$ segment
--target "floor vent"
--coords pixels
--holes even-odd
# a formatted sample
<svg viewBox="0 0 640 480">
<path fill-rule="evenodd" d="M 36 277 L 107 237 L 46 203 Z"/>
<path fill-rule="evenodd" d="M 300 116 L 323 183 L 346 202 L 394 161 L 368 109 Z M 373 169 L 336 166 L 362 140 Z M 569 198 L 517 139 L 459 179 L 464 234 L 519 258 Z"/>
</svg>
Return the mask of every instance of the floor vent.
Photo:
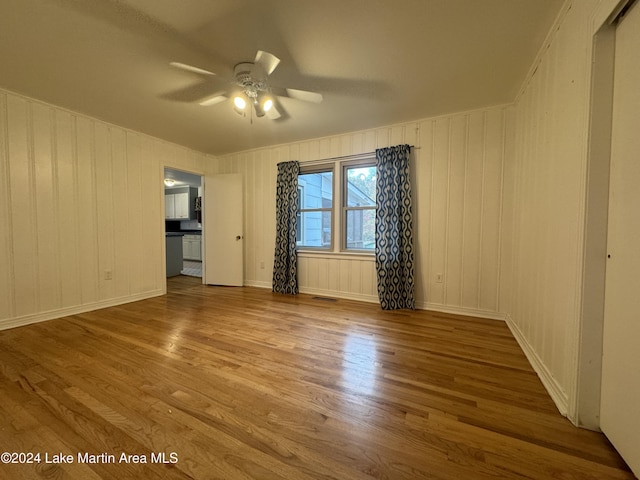
<svg viewBox="0 0 640 480">
<path fill-rule="evenodd" d="M 336 298 L 326 297 L 315 296 L 311 298 L 314 300 L 318 300 L 328 302 L 337 302 L 337 300 Z"/>
</svg>

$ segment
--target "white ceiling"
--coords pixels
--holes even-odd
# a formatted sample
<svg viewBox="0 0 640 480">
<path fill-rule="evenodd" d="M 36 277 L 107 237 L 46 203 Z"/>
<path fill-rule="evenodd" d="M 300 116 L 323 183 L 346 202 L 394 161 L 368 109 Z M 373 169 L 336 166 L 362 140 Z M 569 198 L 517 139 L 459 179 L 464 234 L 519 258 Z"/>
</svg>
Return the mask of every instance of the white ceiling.
<svg viewBox="0 0 640 480">
<path fill-rule="evenodd" d="M 164 179 L 171 179 L 175 181 L 174 187 L 189 186 L 197 187 L 201 186 L 202 180 L 201 176 L 178 170 L 168 168 L 164 168 Z"/>
<path fill-rule="evenodd" d="M 0 87 L 208 153 L 219 154 L 386 125 L 492 105 L 512 102 L 564 0 L 87 0 L 0 0 Z M 280 99 L 286 116 L 279 120 L 243 118 L 234 113 L 229 102 L 207 107 L 199 106 L 197 100 L 225 88 L 236 63 L 253 60 L 258 49 L 269 51 L 283 60 L 270 79 L 271 85 L 317 91 L 324 95 L 324 102 L 318 105 L 287 98 Z M 185 72 L 168 65 L 173 61 L 194 65 L 217 73 L 216 78 Z"/>
</svg>

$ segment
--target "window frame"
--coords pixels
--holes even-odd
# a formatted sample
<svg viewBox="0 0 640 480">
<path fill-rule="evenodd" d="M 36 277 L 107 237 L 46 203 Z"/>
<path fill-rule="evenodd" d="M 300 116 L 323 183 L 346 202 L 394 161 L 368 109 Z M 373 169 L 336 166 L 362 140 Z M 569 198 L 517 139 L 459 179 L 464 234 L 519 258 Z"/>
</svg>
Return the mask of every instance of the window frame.
<svg viewBox="0 0 640 480">
<path fill-rule="evenodd" d="M 298 221 L 302 223 L 300 226 L 302 236 L 304 236 L 303 228 L 304 224 L 303 215 L 304 212 L 329 212 L 330 216 L 330 242 L 329 246 L 316 246 L 298 245 L 297 231 L 296 234 L 296 250 L 299 252 L 319 252 L 326 253 L 334 251 L 335 226 L 336 184 L 336 178 L 335 163 L 325 163 L 306 166 L 300 164 L 300 170 L 298 174 L 298 178 L 303 175 L 318 173 L 332 173 L 332 180 L 331 191 L 332 195 L 330 208 L 314 208 L 306 209 L 302 207 L 303 203 L 302 197 L 299 201 L 299 214 Z M 304 193 L 304 185 L 298 184 L 298 192 Z"/>
<path fill-rule="evenodd" d="M 370 167 L 376 167 L 376 159 L 374 155 L 370 157 L 354 160 L 349 160 L 340 162 L 341 168 L 341 175 L 340 179 L 341 185 L 341 196 L 340 200 L 341 206 L 340 213 L 341 217 L 340 248 L 341 253 L 353 253 L 375 255 L 375 242 L 373 249 L 357 248 L 351 248 L 347 247 L 347 229 L 348 213 L 351 211 L 362 211 L 373 210 L 374 216 L 377 208 L 377 197 L 374 201 L 375 205 L 371 206 L 348 207 L 348 178 L 347 171 L 350 169 Z"/>
<path fill-rule="evenodd" d="M 361 209 L 366 210 L 376 210 L 377 204 L 370 207 L 351 207 L 345 209 L 348 188 L 346 171 L 350 168 L 367 167 L 377 167 L 375 153 L 371 153 L 306 162 L 301 162 L 298 176 L 314 173 L 332 172 L 332 208 L 300 209 L 298 219 L 303 222 L 303 211 L 329 211 L 331 218 L 330 226 L 331 230 L 329 247 L 319 247 L 299 245 L 296 232 L 296 250 L 299 254 L 332 258 L 351 256 L 369 259 L 375 258 L 375 247 L 371 249 L 346 248 L 347 220 L 347 210 Z M 299 188 L 304 186 L 299 184 Z"/>
<path fill-rule="evenodd" d="M 302 201 L 304 194 L 304 189 L 305 191 L 304 185 L 298 185 L 297 190 L 298 188 L 298 206 L 296 230 L 296 246 L 298 241 L 298 232 L 300 232 L 300 236 L 304 238 L 304 222 L 303 217 L 301 213 L 302 209 Z"/>
</svg>

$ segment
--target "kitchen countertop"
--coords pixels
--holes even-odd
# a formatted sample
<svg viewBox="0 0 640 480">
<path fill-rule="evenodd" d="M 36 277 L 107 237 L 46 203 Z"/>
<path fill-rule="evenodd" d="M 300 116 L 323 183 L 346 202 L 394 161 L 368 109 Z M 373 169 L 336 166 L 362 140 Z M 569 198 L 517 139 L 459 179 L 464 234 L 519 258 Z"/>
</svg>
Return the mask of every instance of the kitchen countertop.
<svg viewBox="0 0 640 480">
<path fill-rule="evenodd" d="M 186 230 L 182 231 L 176 232 L 166 232 L 165 235 L 168 236 L 175 236 L 194 235 L 202 235 L 202 231 L 198 230 L 194 231 Z"/>
</svg>

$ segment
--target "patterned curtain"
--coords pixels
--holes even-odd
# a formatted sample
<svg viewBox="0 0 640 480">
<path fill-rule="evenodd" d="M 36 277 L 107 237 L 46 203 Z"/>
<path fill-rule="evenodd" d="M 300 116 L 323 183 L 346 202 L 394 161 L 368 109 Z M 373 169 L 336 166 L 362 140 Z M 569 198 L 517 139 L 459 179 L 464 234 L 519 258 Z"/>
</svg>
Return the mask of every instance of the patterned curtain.
<svg viewBox="0 0 640 480">
<path fill-rule="evenodd" d="M 298 206 L 298 184 L 299 162 L 295 161 L 278 163 L 276 210 L 276 239 L 272 291 L 285 294 L 298 294 L 296 238 Z"/>
<path fill-rule="evenodd" d="M 412 206 L 409 166 L 410 145 L 401 145 L 376 150 L 377 183 L 375 231 L 376 239 L 375 250 L 378 294 L 382 309 L 389 310 L 406 308 L 415 309 L 414 292 L 414 268 Z"/>
</svg>

